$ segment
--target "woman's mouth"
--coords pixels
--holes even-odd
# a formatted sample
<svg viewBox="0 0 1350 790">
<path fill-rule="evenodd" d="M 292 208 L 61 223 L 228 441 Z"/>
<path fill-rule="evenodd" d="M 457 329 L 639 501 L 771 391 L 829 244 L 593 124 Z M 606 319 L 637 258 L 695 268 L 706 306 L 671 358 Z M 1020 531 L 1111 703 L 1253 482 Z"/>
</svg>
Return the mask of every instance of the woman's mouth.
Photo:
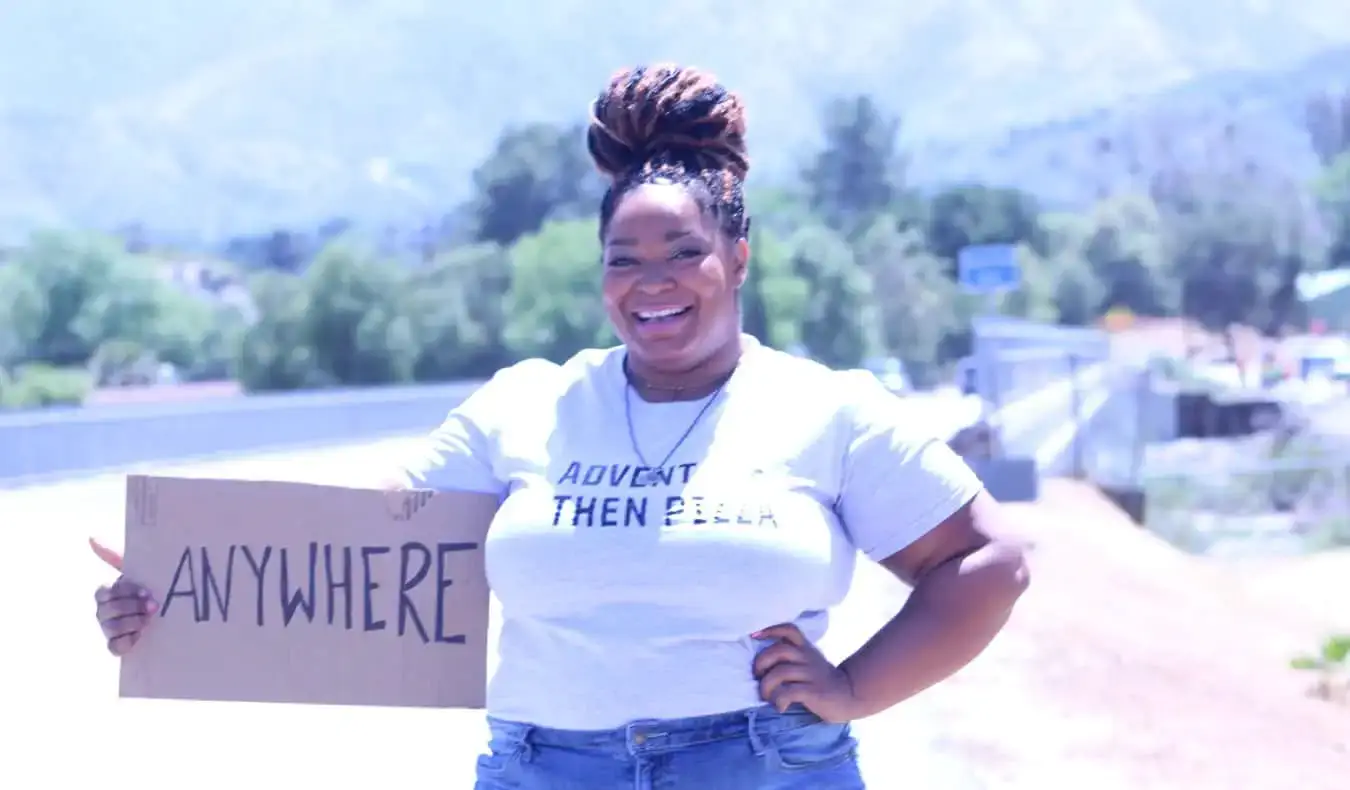
<svg viewBox="0 0 1350 790">
<path fill-rule="evenodd" d="M 672 322 L 687 314 L 692 310 L 692 306 L 684 306 L 682 307 L 668 307 L 635 311 L 633 314 L 639 324 L 648 325 L 667 323 Z"/>
<path fill-rule="evenodd" d="M 692 320 L 693 310 L 692 304 L 683 306 L 667 306 L 637 310 L 632 312 L 636 333 L 648 341 L 670 339 L 683 335 L 687 325 Z"/>
</svg>

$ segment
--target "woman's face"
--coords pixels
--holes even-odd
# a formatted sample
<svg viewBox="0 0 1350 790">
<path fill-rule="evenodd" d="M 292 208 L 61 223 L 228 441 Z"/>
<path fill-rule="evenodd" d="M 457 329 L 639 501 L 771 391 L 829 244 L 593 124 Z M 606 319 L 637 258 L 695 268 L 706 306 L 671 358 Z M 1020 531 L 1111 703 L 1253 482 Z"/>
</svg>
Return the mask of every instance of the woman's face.
<svg viewBox="0 0 1350 790">
<path fill-rule="evenodd" d="M 641 185 L 621 199 L 610 221 L 604 241 L 603 299 L 610 319 L 634 361 L 658 371 L 674 373 L 694 370 L 736 339 L 740 333 L 737 291 L 744 281 L 749 250 L 745 240 L 734 241 L 721 231 L 715 218 L 703 210 L 683 186 L 670 184 Z"/>
</svg>

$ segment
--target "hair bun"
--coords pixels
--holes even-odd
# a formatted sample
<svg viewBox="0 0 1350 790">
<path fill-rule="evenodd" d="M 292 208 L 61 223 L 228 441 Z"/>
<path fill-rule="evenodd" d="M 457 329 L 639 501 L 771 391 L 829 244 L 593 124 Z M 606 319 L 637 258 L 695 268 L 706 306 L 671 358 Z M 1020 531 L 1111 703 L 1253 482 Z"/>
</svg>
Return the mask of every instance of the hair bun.
<svg viewBox="0 0 1350 790">
<path fill-rule="evenodd" d="M 613 180 L 648 166 L 675 163 L 693 171 L 724 170 L 743 180 L 750 170 L 744 138 L 746 127 L 744 107 L 739 96 L 723 87 L 713 75 L 694 68 L 665 64 L 624 70 L 616 73 L 594 102 L 587 137 L 588 147 L 597 168 Z"/>
</svg>

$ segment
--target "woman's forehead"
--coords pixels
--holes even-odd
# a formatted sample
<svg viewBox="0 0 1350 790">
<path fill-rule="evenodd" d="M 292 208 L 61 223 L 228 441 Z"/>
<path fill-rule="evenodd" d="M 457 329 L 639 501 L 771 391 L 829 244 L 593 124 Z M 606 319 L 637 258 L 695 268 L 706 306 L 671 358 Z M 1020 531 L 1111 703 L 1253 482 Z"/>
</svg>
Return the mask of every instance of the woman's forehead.
<svg viewBox="0 0 1350 790">
<path fill-rule="evenodd" d="M 634 244 L 652 241 L 669 241 L 685 236 L 706 237 L 709 233 L 710 219 L 697 202 L 683 186 L 675 184 L 645 184 L 626 194 L 619 203 L 609 224 L 607 244 L 614 245 Z"/>
</svg>

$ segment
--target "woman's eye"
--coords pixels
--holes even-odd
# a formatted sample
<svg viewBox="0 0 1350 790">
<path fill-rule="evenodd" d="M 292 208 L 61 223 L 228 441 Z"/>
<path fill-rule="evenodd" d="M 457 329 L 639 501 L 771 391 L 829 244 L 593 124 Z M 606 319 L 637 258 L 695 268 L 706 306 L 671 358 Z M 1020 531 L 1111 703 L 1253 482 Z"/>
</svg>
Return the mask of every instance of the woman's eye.
<svg viewBox="0 0 1350 790">
<path fill-rule="evenodd" d="M 607 266 L 616 268 L 634 265 L 637 262 L 630 258 L 612 258 L 607 262 Z"/>
<path fill-rule="evenodd" d="M 687 260 L 695 258 L 700 258 L 704 257 L 704 253 L 700 250 L 690 248 L 692 249 L 683 249 L 676 252 L 672 257 L 674 260 Z"/>
</svg>

